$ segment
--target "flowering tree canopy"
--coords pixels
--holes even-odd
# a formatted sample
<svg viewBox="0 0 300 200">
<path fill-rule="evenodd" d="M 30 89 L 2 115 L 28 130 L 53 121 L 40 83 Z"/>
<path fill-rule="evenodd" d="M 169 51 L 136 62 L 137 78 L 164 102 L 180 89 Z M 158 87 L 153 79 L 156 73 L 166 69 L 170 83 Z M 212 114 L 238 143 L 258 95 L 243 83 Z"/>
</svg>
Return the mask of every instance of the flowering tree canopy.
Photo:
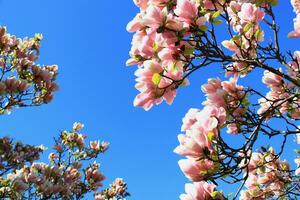
<svg viewBox="0 0 300 200">
<path fill-rule="evenodd" d="M 55 83 L 58 67 L 55 65 L 51 65 L 41 66 L 35 62 L 39 59 L 39 51 L 42 38 L 42 34 L 37 34 L 32 38 L 27 38 L 21 39 L 8 34 L 5 27 L 0 27 L 0 94 L 0 113 L 3 114 L 11 111 L 16 106 L 20 107 L 38 105 L 45 103 L 49 103 L 53 97 L 53 93 L 58 89 L 58 85 Z"/>
<path fill-rule="evenodd" d="M 189 84 L 188 77 L 195 72 L 213 64 L 220 66 L 225 75 L 224 79 L 216 78 L 211 78 L 201 87 L 206 97 L 202 109 L 191 108 L 183 119 L 182 132 L 178 137 L 179 145 L 173 152 L 186 157 L 179 161 L 179 166 L 191 183 L 186 184 L 185 189 L 186 193 L 179 197 L 183 200 L 225 199 L 259 200 L 264 199 L 296 199 L 300 195 L 299 168 L 293 169 L 287 161 L 280 158 L 288 141 L 294 135 L 300 134 L 300 129 L 297 124 L 300 118 L 300 98 L 299 94 L 300 80 L 300 51 L 290 52 L 281 51 L 279 36 L 279 28 L 273 8 L 278 5 L 279 0 L 133 0 L 141 10 L 128 25 L 127 30 L 134 33 L 130 55 L 127 65 L 138 65 L 135 75 L 137 82 L 135 86 L 139 92 L 134 101 L 134 105 L 148 110 L 154 105 L 166 101 L 169 105 L 173 102 L 178 89 Z M 262 82 L 268 90 L 267 94 L 255 85 L 244 86 L 238 83 L 241 78 L 247 79 L 249 74 L 259 70 L 263 71 Z M 300 37 L 300 0 L 291 0 L 296 16 L 294 20 L 294 29 L 287 35 L 290 39 Z M 229 184 L 240 184 L 236 191 L 229 195 L 217 190 L 217 184 L 222 182 Z M 282 142 L 278 149 L 270 146 L 267 142 L 260 144 L 260 138 L 275 139 Z M 240 141 L 238 146 L 226 141 L 227 137 Z M 295 163 L 300 166 L 300 158 L 296 156 Z M 268 34 L 268 40 L 265 40 L 265 34 Z M 281 127 L 273 125 L 277 122 Z"/>
<path fill-rule="evenodd" d="M 86 136 L 78 132 L 83 128 L 83 124 L 78 123 L 74 123 L 72 131 L 63 131 L 55 141 L 53 148 L 54 152 L 49 154 L 49 163 L 38 162 L 40 155 L 46 148 L 42 146 L 37 146 L 25 145 L 19 142 L 14 142 L 8 138 L 0 138 L 0 149 L 1 153 L 0 166 L 0 197 L 14 199 L 82 199 L 90 192 L 94 192 L 94 196 L 96 200 L 114 199 L 122 199 L 128 195 L 126 183 L 121 179 L 116 179 L 114 183 L 108 188 L 98 192 L 98 189 L 103 185 L 102 182 L 106 177 L 100 172 L 100 165 L 95 159 L 107 150 L 108 146 L 108 142 L 91 141 L 87 146 L 85 142 Z M 95 160 L 95 162 L 90 162 L 91 160 Z"/>
<path fill-rule="evenodd" d="M 80 133 L 84 125 L 80 123 L 74 123 L 73 128 L 69 131 L 62 131 L 58 137 L 54 141 L 53 152 L 49 154 L 48 162 L 42 162 L 41 155 L 46 149 L 45 147 L 28 145 L 21 142 L 16 142 L 12 139 L 8 137 L 0 137 L 0 199 L 24 200 L 43 199 L 86 199 L 88 194 L 93 195 L 95 200 L 118 200 L 123 199 L 130 195 L 127 191 L 127 185 L 121 178 L 117 178 L 107 189 L 100 189 L 103 185 L 103 181 L 105 177 L 100 170 L 100 165 L 96 159 L 108 149 L 108 142 L 92 141 L 86 145 L 86 136 Z M 52 100 L 54 92 L 59 88 L 55 81 L 58 69 L 56 65 L 41 66 L 36 64 L 39 54 L 40 43 L 42 38 L 41 34 L 37 34 L 32 38 L 19 39 L 7 33 L 5 27 L 0 27 L 0 114 L 5 114 L 10 112 L 13 108 L 18 107 L 34 106 L 48 103 Z"/>
</svg>

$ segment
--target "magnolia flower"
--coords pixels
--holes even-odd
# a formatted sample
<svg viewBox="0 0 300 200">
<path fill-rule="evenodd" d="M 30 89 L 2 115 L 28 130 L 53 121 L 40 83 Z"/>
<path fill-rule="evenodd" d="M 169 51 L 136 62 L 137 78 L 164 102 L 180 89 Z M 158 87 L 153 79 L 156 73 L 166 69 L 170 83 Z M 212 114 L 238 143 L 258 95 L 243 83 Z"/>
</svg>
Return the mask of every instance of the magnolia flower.
<svg viewBox="0 0 300 200">
<path fill-rule="evenodd" d="M 151 27 L 156 29 L 163 25 L 166 19 L 166 14 L 167 14 L 165 10 L 161 10 L 161 9 L 153 5 L 149 5 L 146 11 L 146 13 L 143 17 L 142 21 L 143 25 Z"/>
<path fill-rule="evenodd" d="M 241 11 L 238 14 L 238 15 L 242 21 L 247 22 L 253 22 L 257 23 L 263 19 L 265 14 L 265 13 L 254 5 L 255 4 L 249 3 L 243 3 L 241 7 Z"/>
<path fill-rule="evenodd" d="M 91 141 L 90 144 L 90 148 L 95 151 L 99 151 L 100 149 L 100 142 L 98 141 Z"/>
<path fill-rule="evenodd" d="M 204 178 L 214 170 L 214 164 L 212 161 L 208 160 L 202 160 L 198 161 L 194 159 L 190 158 L 186 159 L 183 159 L 178 161 L 178 163 L 181 169 L 187 178 L 195 182 L 204 180 Z"/>
<path fill-rule="evenodd" d="M 73 125 L 73 129 L 74 131 L 78 131 L 82 129 L 84 126 L 85 125 L 79 122 L 75 122 Z"/>
<path fill-rule="evenodd" d="M 180 80 L 182 76 L 181 67 L 180 65 L 176 65 L 170 66 L 170 69 L 164 69 L 161 64 L 155 61 L 144 61 L 144 68 L 140 68 L 134 73 L 137 77 L 137 82 L 135 86 L 140 92 L 136 97 L 134 101 L 134 106 L 138 106 L 142 107 L 146 110 L 148 110 L 155 104 L 160 104 L 164 99 L 168 104 L 172 104 L 172 103 L 176 95 L 176 85 L 174 85 L 170 79 L 176 80 Z"/>
<path fill-rule="evenodd" d="M 54 160 L 58 159 L 58 155 L 57 155 L 54 153 L 50 153 L 48 157 L 48 158 L 50 161 L 54 161 Z"/>
<path fill-rule="evenodd" d="M 180 197 L 181 200 L 198 200 L 209 199 L 213 198 L 214 199 L 219 200 L 223 199 L 223 197 L 215 191 L 216 186 L 214 184 L 210 184 L 206 182 L 202 181 L 201 182 L 197 182 L 190 184 L 192 183 L 185 184 L 185 190 L 186 194 L 181 194 Z"/>
<path fill-rule="evenodd" d="M 186 114 L 185 116 L 182 120 L 183 123 L 182 124 L 181 131 L 186 131 L 191 129 L 192 125 L 196 122 L 197 122 L 196 118 L 196 114 L 201 111 L 199 109 L 191 108 Z"/>
<path fill-rule="evenodd" d="M 178 2 L 177 0 L 177 5 L 175 10 L 174 11 L 177 16 L 179 16 L 179 18 L 183 20 L 187 23 L 190 24 L 194 22 L 198 16 L 198 6 L 193 2 L 189 0 L 179 0 Z"/>
<path fill-rule="evenodd" d="M 264 73 L 263 80 L 262 78 L 263 84 L 264 82 L 267 86 L 272 88 L 273 87 L 278 87 L 282 85 L 283 83 L 283 78 L 280 76 L 273 73 L 269 71 L 265 70 Z"/>
</svg>

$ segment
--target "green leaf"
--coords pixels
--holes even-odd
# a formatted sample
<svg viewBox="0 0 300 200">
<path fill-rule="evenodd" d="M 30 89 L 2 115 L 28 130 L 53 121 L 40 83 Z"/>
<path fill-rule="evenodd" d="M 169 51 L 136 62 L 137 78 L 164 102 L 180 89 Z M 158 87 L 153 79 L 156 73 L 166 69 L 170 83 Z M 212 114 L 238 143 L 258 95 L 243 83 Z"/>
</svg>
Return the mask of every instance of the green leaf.
<svg viewBox="0 0 300 200">
<path fill-rule="evenodd" d="M 153 50 L 156 52 L 157 51 L 159 47 L 157 43 L 155 41 L 153 45 Z"/>
<path fill-rule="evenodd" d="M 228 200 L 233 194 L 231 191 L 227 196 Z"/>
<path fill-rule="evenodd" d="M 211 193 L 212 198 L 215 199 L 216 199 L 219 194 L 219 191 L 215 191 Z"/>
<path fill-rule="evenodd" d="M 214 19 L 220 16 L 221 12 L 222 11 L 217 11 L 212 15 L 212 19 Z"/>
<path fill-rule="evenodd" d="M 212 141 L 214 139 L 215 135 L 213 132 L 208 132 L 208 137 L 209 141 Z"/>
<path fill-rule="evenodd" d="M 207 31 L 208 27 L 205 25 L 203 25 L 199 27 L 200 30 L 204 32 Z"/>
<path fill-rule="evenodd" d="M 256 0 L 255 2 L 256 6 L 259 6 L 257 7 L 261 6 L 264 1 L 265 0 Z"/>
<path fill-rule="evenodd" d="M 244 34 L 245 33 L 249 31 L 251 27 L 251 24 L 247 24 L 243 29 Z"/>
<path fill-rule="evenodd" d="M 300 150 L 298 149 L 294 149 L 294 152 L 298 154 L 300 154 Z"/>
<path fill-rule="evenodd" d="M 216 25 L 218 25 L 222 24 L 222 20 L 213 20 L 212 23 Z"/>
<path fill-rule="evenodd" d="M 240 36 L 238 35 L 234 36 L 233 36 L 232 40 L 234 41 L 238 41 L 240 38 Z"/>
<path fill-rule="evenodd" d="M 192 47 L 188 47 L 190 48 L 185 48 L 184 53 L 185 56 L 191 55 L 194 51 L 194 48 Z"/>
<path fill-rule="evenodd" d="M 249 99 L 245 98 L 242 100 L 242 102 L 245 107 L 248 107 L 252 104 L 247 100 Z"/>
<path fill-rule="evenodd" d="M 262 30 L 258 29 L 255 33 L 254 37 L 255 35 L 255 39 L 258 39 L 263 32 Z"/>
<path fill-rule="evenodd" d="M 154 85 L 158 85 L 160 83 L 161 79 L 161 75 L 158 73 L 154 73 L 152 77 L 152 81 Z"/>
<path fill-rule="evenodd" d="M 278 0 L 271 0 L 270 3 L 271 6 L 277 6 L 278 4 Z"/>
</svg>

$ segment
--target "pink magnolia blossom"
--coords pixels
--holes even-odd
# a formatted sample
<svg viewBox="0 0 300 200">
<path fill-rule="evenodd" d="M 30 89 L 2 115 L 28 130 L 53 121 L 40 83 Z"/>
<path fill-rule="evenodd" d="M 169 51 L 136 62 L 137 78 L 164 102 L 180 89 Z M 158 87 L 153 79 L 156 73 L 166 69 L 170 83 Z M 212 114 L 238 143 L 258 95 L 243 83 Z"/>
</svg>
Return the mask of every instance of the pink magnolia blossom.
<svg viewBox="0 0 300 200">
<path fill-rule="evenodd" d="M 280 197 L 285 193 L 286 189 L 286 184 L 284 184 L 290 180 L 290 175 L 287 173 L 290 169 L 289 163 L 283 159 L 283 161 L 275 157 L 275 152 L 273 148 L 269 148 L 268 152 L 257 152 L 252 154 L 248 168 L 247 172 L 249 176 L 245 183 L 247 190 L 242 191 L 240 199 L 265 199 L 269 197 Z"/>
<path fill-rule="evenodd" d="M 213 138 L 218 136 L 218 126 L 222 126 L 226 119 L 226 112 L 224 108 L 220 107 L 221 108 L 207 106 L 202 110 L 194 109 L 190 109 L 186 115 L 183 119 L 182 131 L 186 131 L 186 134 L 179 134 L 178 138 L 180 145 L 175 148 L 174 152 L 183 156 L 191 157 L 196 159 L 199 158 L 203 159 L 206 156 L 204 150 L 208 151 L 212 154 L 214 150 L 212 142 Z"/>
<path fill-rule="evenodd" d="M 165 10 L 161 10 L 161 9 L 153 5 L 151 5 L 147 7 L 146 13 L 143 17 L 142 23 L 146 26 L 148 26 L 154 28 L 158 28 L 163 25 L 163 24 L 166 19 L 166 14 L 167 14 Z"/>
<path fill-rule="evenodd" d="M 222 83 L 223 91 L 224 89 L 227 93 L 236 98 L 242 98 L 242 97 L 244 94 L 244 87 L 240 85 L 237 84 L 238 78 L 238 76 L 237 76 L 233 78 L 232 79 L 231 77 L 229 81 L 223 81 Z"/>
<path fill-rule="evenodd" d="M 155 46 L 156 31 L 152 29 L 148 29 L 147 31 L 137 31 L 134 35 L 132 39 L 132 46 L 129 54 L 130 54 L 131 57 L 132 58 L 127 61 L 127 65 L 129 65 L 140 64 L 141 60 L 140 62 L 139 58 L 150 59 L 155 53 L 158 49 L 154 48 Z"/>
<path fill-rule="evenodd" d="M 231 41 L 227 40 L 224 40 L 222 43 L 223 46 L 228 49 L 235 52 L 239 50 L 239 49 L 235 42 L 230 40 Z"/>
<path fill-rule="evenodd" d="M 164 47 L 166 48 L 173 49 L 173 51 L 177 50 L 175 49 L 180 47 L 181 46 L 177 47 L 174 44 L 178 41 L 178 39 L 175 33 L 170 31 L 164 31 L 164 32 L 157 34 L 156 33 L 155 41 L 157 45 L 163 48 Z"/>
<path fill-rule="evenodd" d="M 180 197 L 181 200 L 199 200 L 208 199 L 212 198 L 212 194 L 215 190 L 216 186 L 214 184 L 210 184 L 206 182 L 202 181 L 200 182 L 198 182 L 185 184 L 185 190 L 186 194 L 181 194 Z"/>
<path fill-rule="evenodd" d="M 178 135 L 178 139 L 180 143 L 180 145 L 179 146 L 175 148 L 174 152 L 180 155 L 184 156 L 197 157 L 199 158 L 205 156 L 204 153 L 204 149 L 210 150 L 212 152 L 213 150 L 211 142 L 206 131 L 200 126 L 201 127 L 195 127 L 195 128 L 191 130 L 186 132 L 186 134 L 182 134 Z"/>
<path fill-rule="evenodd" d="M 291 3 L 294 9 L 294 11 L 297 15 L 300 14 L 300 0 L 291 0 Z"/>
<path fill-rule="evenodd" d="M 273 87 L 277 87 L 282 86 L 283 82 L 283 78 L 280 76 L 273 73 L 269 71 L 264 71 L 264 75 L 262 80 L 264 84 L 268 85 L 267 86 L 272 88 Z"/>
<path fill-rule="evenodd" d="M 189 109 L 189 110 L 186 114 L 184 118 L 182 119 L 183 125 L 182 123 L 181 131 L 183 131 L 190 130 L 192 126 L 196 121 L 197 123 L 196 114 L 201 111 L 199 109 L 191 108 L 193 109 Z"/>
<path fill-rule="evenodd" d="M 233 134 L 237 134 L 238 132 L 238 128 L 236 124 L 232 123 L 232 124 L 227 125 L 227 133 Z"/>
<path fill-rule="evenodd" d="M 288 71 L 289 75 L 296 79 L 297 79 L 297 75 L 299 74 L 299 70 L 300 58 L 300 51 L 295 51 L 293 57 L 294 60 L 290 62 L 289 63 Z"/>
<path fill-rule="evenodd" d="M 135 32 L 139 30 L 143 27 L 142 20 L 142 16 L 144 16 L 140 13 L 136 15 L 134 19 L 127 24 L 126 30 L 129 32 Z"/>
<path fill-rule="evenodd" d="M 300 116 L 300 110 L 299 106 L 300 100 L 299 98 L 295 98 L 291 101 L 286 100 L 290 97 L 290 90 L 294 90 L 295 86 L 293 83 L 288 83 L 283 81 L 283 80 L 280 76 L 275 74 L 271 72 L 265 71 L 263 77 L 263 81 L 270 89 L 265 98 L 258 99 L 261 106 L 262 107 L 258 110 L 258 114 L 262 114 L 266 112 L 270 107 L 276 107 L 281 114 L 288 114 L 289 117 L 293 119 L 298 119 Z M 288 68 L 288 72 L 291 77 L 297 79 L 297 75 L 299 70 L 298 65 L 299 57 L 298 52 L 295 52 L 294 57 L 295 61 L 290 62 Z M 268 114 L 270 115 L 266 117 L 270 117 L 275 114 L 274 112 Z M 282 71 L 281 69 L 278 70 Z"/>
<path fill-rule="evenodd" d="M 84 129 L 84 124 L 77 122 L 76 121 L 73 125 L 73 129 L 74 131 L 78 131 L 82 129 L 83 127 Z"/>
<path fill-rule="evenodd" d="M 180 64 L 176 65 L 169 66 L 169 69 L 162 67 L 161 64 L 155 61 L 146 61 L 143 68 L 139 68 L 135 73 L 137 77 L 136 81 L 137 81 L 136 87 L 141 93 L 137 95 L 134 101 L 134 105 L 142 107 L 146 110 L 148 110 L 155 104 L 160 104 L 164 99 L 168 104 L 172 103 L 176 95 L 176 85 L 174 85 L 170 79 L 176 80 L 180 80 L 182 76 L 182 72 Z M 164 76 L 163 78 L 162 73 Z"/>
<path fill-rule="evenodd" d="M 188 158 L 187 159 L 183 159 L 178 161 L 179 166 L 187 178 L 195 182 L 204 180 L 205 177 L 214 170 L 214 164 L 212 161 L 208 160 L 203 160 L 197 161 L 196 159 Z"/>
<path fill-rule="evenodd" d="M 229 81 L 225 81 L 221 82 L 220 80 L 216 79 L 209 79 L 208 83 L 202 86 L 202 91 L 206 93 L 206 101 L 203 102 L 203 105 L 207 106 L 216 107 L 222 107 L 226 109 L 230 108 L 231 107 L 237 107 L 238 104 L 239 106 L 239 98 L 240 100 L 245 97 L 244 96 L 244 88 L 241 86 L 237 84 L 238 76 L 234 76 L 236 77 L 230 79 Z M 241 110 L 239 110 L 239 113 L 241 113 Z"/>
<path fill-rule="evenodd" d="M 203 8 L 206 10 L 214 10 L 216 9 L 222 11 L 223 7 L 219 5 L 223 5 L 226 1 L 224 0 L 205 0 L 201 1 L 203 2 Z M 193 0 L 196 1 L 197 3 L 197 0 Z"/>
<path fill-rule="evenodd" d="M 176 9 L 174 11 L 177 16 L 179 16 L 179 18 L 183 20 L 187 23 L 190 24 L 194 22 L 192 21 L 195 21 L 198 15 L 198 9 L 196 4 L 190 0 L 178 0 L 177 3 Z"/>
<path fill-rule="evenodd" d="M 201 88 L 203 92 L 208 93 L 206 94 L 211 94 L 216 92 L 217 90 L 221 89 L 221 80 L 219 79 L 208 79 L 208 83 L 203 85 L 202 86 Z"/>
<path fill-rule="evenodd" d="M 100 149 L 100 142 L 98 141 L 90 141 L 90 148 L 95 151 L 99 151 Z"/>
<path fill-rule="evenodd" d="M 265 13 L 254 5 L 255 4 L 249 3 L 243 3 L 241 7 L 241 11 L 238 14 L 242 21 L 247 22 L 253 22 L 257 23 L 263 19 L 265 14 Z"/>
<path fill-rule="evenodd" d="M 175 148 L 174 152 L 180 155 L 186 156 L 199 157 L 203 154 L 201 153 L 203 150 L 207 145 L 205 143 L 204 145 L 198 144 L 194 137 L 187 133 L 188 134 L 179 134 L 178 137 L 180 144 L 179 146 Z M 203 139 L 202 141 L 203 138 L 199 138 L 201 142 L 202 143 L 204 143 Z M 205 140 L 207 140 L 206 137 Z"/>
<path fill-rule="evenodd" d="M 222 107 L 205 106 L 203 110 L 196 115 L 197 123 L 194 124 L 195 128 L 199 127 L 203 128 L 206 132 L 214 131 L 217 127 L 222 125 L 225 121 L 226 117 L 226 112 L 224 108 Z"/>
</svg>

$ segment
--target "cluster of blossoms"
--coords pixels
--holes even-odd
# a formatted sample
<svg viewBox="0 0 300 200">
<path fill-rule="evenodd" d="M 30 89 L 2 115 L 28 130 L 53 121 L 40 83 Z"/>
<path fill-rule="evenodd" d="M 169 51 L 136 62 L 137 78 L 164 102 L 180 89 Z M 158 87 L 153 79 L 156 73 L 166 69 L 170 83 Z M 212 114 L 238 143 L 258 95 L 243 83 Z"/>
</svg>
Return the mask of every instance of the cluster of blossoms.
<svg viewBox="0 0 300 200">
<path fill-rule="evenodd" d="M 127 65 L 137 64 L 141 67 L 134 74 L 138 77 L 136 87 L 141 92 L 134 101 L 134 105 L 142 107 L 147 110 L 151 108 L 153 104 L 159 104 L 165 99 L 167 103 L 171 104 L 176 94 L 176 89 L 180 86 L 188 84 L 188 80 L 184 80 L 187 65 L 193 56 L 194 46 L 194 42 L 185 41 L 184 38 L 191 36 L 192 32 L 196 31 L 205 32 L 207 20 L 199 8 L 199 3 L 188 0 L 177 1 L 169 0 L 162 0 L 158 1 L 134 1 L 140 7 L 141 11 L 127 26 L 127 30 L 131 32 L 136 32 L 132 41 L 132 47 L 130 54 L 132 58 L 128 60 Z"/>
<path fill-rule="evenodd" d="M 218 79 L 208 79 L 208 83 L 202 86 L 202 90 L 206 95 L 207 98 L 203 105 L 218 108 L 222 108 L 226 111 L 227 127 L 228 128 L 227 132 L 233 134 L 237 134 L 239 131 L 239 125 L 240 127 L 239 121 L 243 120 L 244 114 L 247 108 L 247 101 L 246 94 L 245 90 L 243 86 L 237 84 L 237 76 L 236 76 L 228 81 L 222 81 L 222 82 Z"/>
<path fill-rule="evenodd" d="M 264 84 L 265 84 L 270 88 L 270 92 L 268 92 L 266 96 L 259 99 L 259 104 L 260 102 L 261 107 L 258 111 L 259 114 L 263 114 L 271 108 L 275 111 L 279 111 L 277 113 L 275 112 L 267 113 L 270 117 L 273 113 L 281 115 L 282 114 L 286 114 L 293 119 L 299 119 L 300 115 L 300 99 L 298 93 L 300 88 L 293 83 L 290 83 L 284 80 L 283 77 L 266 70 L 262 79 Z M 294 61 L 290 62 L 288 66 L 288 72 L 289 76 L 295 80 L 298 80 L 300 75 L 299 72 L 300 54 L 299 50 L 294 53 Z"/>
<path fill-rule="evenodd" d="M 7 33 L 5 27 L 0 27 L 0 71 L 1 75 L 0 80 L 0 114 L 11 111 L 14 106 L 25 106 L 38 105 L 50 102 L 53 98 L 53 93 L 58 89 L 58 85 L 55 82 L 58 67 L 54 65 L 41 66 L 36 63 L 39 57 L 39 52 L 42 35 L 37 34 L 32 38 L 19 39 Z"/>
<path fill-rule="evenodd" d="M 224 198 L 220 195 L 218 191 L 214 190 L 216 186 L 212 184 L 208 184 L 207 182 L 196 182 L 194 183 L 189 183 L 185 185 L 185 188 L 186 194 L 184 194 L 180 195 L 180 199 L 183 200 L 193 200 L 208 199 L 223 200 Z"/>
<path fill-rule="evenodd" d="M 242 190 L 240 198 L 242 200 L 251 200 L 255 199 L 258 200 L 262 200 L 274 197 L 280 198 L 284 198 L 287 190 L 286 188 L 286 184 L 291 181 L 291 176 L 289 163 L 286 161 L 282 161 L 278 159 L 275 155 L 274 149 L 270 148 L 265 152 L 259 152 L 253 153 L 251 159 L 247 168 L 248 178 L 246 181 L 245 185 L 247 188 L 247 190 Z"/>
<path fill-rule="evenodd" d="M 236 60 L 255 57 L 256 53 L 257 43 L 264 39 L 264 33 L 259 26 L 259 22 L 264 18 L 264 12 L 253 3 L 246 0 L 232 1 L 219 1 L 167 0 L 153 1 L 150 0 L 146 1 L 135 1 L 142 11 L 128 24 L 127 29 L 130 32 L 136 32 L 132 41 L 132 47 L 130 53 L 131 59 L 126 63 L 129 65 L 138 64 L 139 67 L 135 74 L 138 77 L 136 87 L 140 92 L 135 99 L 134 106 L 140 106 L 147 110 L 151 108 L 153 104 L 159 104 L 165 99 L 167 103 L 171 104 L 176 95 L 176 90 L 179 86 L 183 86 L 188 84 L 187 76 L 191 70 L 188 65 L 193 65 L 193 59 L 197 58 L 196 53 L 199 47 L 194 38 L 204 38 L 209 24 L 219 24 L 223 21 L 217 19 L 221 13 L 229 15 L 229 22 L 233 29 L 239 35 L 233 36 L 231 40 L 225 40 L 222 44 L 227 48 L 235 52 L 233 58 Z M 248 64 L 241 61 L 237 61 L 227 67 L 228 71 L 235 72 L 246 73 L 250 69 Z M 269 4 L 265 3 L 262 5 L 266 6 Z"/>
<path fill-rule="evenodd" d="M 0 197 L 15 199 L 37 197 L 35 198 L 50 199 L 66 198 L 71 199 L 75 198 L 78 199 L 84 198 L 85 194 L 93 191 L 95 195 L 95 199 L 101 199 L 98 194 L 104 195 L 108 193 L 112 199 L 122 199 L 128 195 L 126 184 L 122 180 L 118 179 L 111 186 L 111 187 L 100 192 L 97 192 L 100 187 L 102 187 L 102 181 L 106 178 L 100 171 L 100 165 L 96 161 L 93 163 L 87 163 L 85 162 L 96 158 L 107 150 L 108 146 L 108 142 L 91 141 L 89 145 L 85 144 L 86 136 L 78 132 L 84 127 L 81 123 L 74 123 L 72 131 L 63 131 L 58 139 L 55 140 L 56 144 L 53 146 L 54 152 L 49 154 L 49 163 L 39 162 L 35 161 L 39 159 L 39 155 L 44 149 L 41 147 L 36 147 L 25 145 L 18 143 L 15 144 L 10 140 L 6 138 L 1 139 L 3 149 L 1 158 Z"/>
<path fill-rule="evenodd" d="M 214 139 L 218 137 L 218 128 L 223 125 L 226 115 L 225 110 L 221 108 L 206 107 L 202 110 L 191 109 L 183 120 L 184 122 L 182 129 L 187 134 L 180 134 L 178 138 L 180 143 L 180 145 L 174 151 L 179 154 L 187 157 L 187 159 L 180 160 L 179 163 L 180 167 L 185 174 L 190 180 L 195 181 L 201 181 L 218 169 L 217 162 L 218 158 L 216 153 L 217 149 L 215 148 L 213 143 Z"/>
<path fill-rule="evenodd" d="M 121 199 L 124 197 L 128 196 L 129 194 L 127 191 L 127 185 L 121 178 L 117 178 L 111 185 L 110 183 L 110 188 L 104 190 L 100 193 L 96 193 L 95 196 L 95 200 L 105 200 L 110 199 L 108 200 L 115 199 Z"/>
<path fill-rule="evenodd" d="M 41 154 L 44 150 L 44 146 L 39 146 L 25 145 L 20 142 L 18 142 L 14 143 L 11 139 L 7 137 L 2 137 L 4 138 L 0 138 L 0 154 L 1 152 L 0 161 L 0 174 L 8 173 L 11 169 L 16 168 L 20 168 L 26 164 L 27 163 L 33 163 L 33 161 L 38 160 L 40 157 L 40 152 Z"/>
<path fill-rule="evenodd" d="M 107 189 L 101 190 L 102 184 L 105 177 L 100 170 L 100 164 L 96 162 L 97 157 L 108 149 L 109 142 L 92 141 L 86 145 L 86 135 L 79 133 L 84 126 L 80 123 L 74 123 L 72 131 L 62 131 L 59 137 L 55 139 L 54 151 L 48 155 L 49 162 L 39 162 L 41 154 L 47 149 L 42 146 L 38 146 L 26 145 L 20 142 L 15 142 L 11 139 L 7 137 L 0 138 L 0 199 L 26 199 L 30 200 L 35 199 L 86 199 L 86 196 L 89 192 L 94 194 L 95 199 L 112 200 L 119 200 L 129 196 L 126 183 L 118 179 Z M 57 65 L 51 65 L 41 66 L 36 63 L 39 58 L 39 54 L 42 38 L 42 34 L 36 34 L 34 37 L 21 39 L 7 33 L 6 28 L 1 26 L 0 29 L 0 114 L 4 114 L 8 113 L 15 107 L 35 106 L 50 102 L 53 98 L 54 92 L 58 89 L 58 85 L 55 83 L 58 69 Z"/>
<path fill-rule="evenodd" d="M 245 108 L 241 107 L 243 99 L 245 98 L 244 87 L 237 85 L 237 77 L 229 79 L 231 81 L 222 81 L 218 79 L 209 79 L 207 84 L 203 85 L 202 89 L 206 94 L 207 98 L 203 105 L 205 105 L 204 110 L 190 109 L 183 119 L 182 131 L 186 131 L 186 134 L 180 134 L 178 137 L 180 144 L 174 151 L 178 154 L 188 158 L 179 161 L 179 166 L 184 173 L 190 180 L 198 182 L 208 184 L 208 183 L 202 181 L 207 179 L 219 170 L 219 164 L 222 159 L 219 155 L 216 143 L 218 139 L 220 129 L 226 125 L 225 122 L 228 121 L 228 132 L 234 134 L 238 134 L 238 126 L 234 122 L 242 119 Z M 203 191 L 201 188 L 198 195 L 200 195 Z M 235 119 L 233 121 L 229 119 Z M 198 183 L 193 183 L 197 185 Z"/>
<path fill-rule="evenodd" d="M 265 13 L 254 4 L 250 3 L 231 1 L 227 8 L 227 12 L 229 16 L 230 22 L 229 22 L 233 29 L 238 35 L 233 36 L 230 40 L 225 40 L 222 42 L 223 46 L 232 51 L 236 53 L 233 56 L 236 60 L 240 60 L 252 58 L 256 58 L 256 53 L 257 47 L 259 42 L 263 41 L 264 37 L 264 33 L 259 26 L 259 22 L 263 20 Z M 238 73 L 243 75 L 250 71 L 252 67 L 246 62 L 241 61 L 237 61 L 227 67 L 228 74 L 234 73 Z"/>
<path fill-rule="evenodd" d="M 186 193 L 179 196 L 183 200 L 226 199 L 221 192 L 217 191 L 215 184 L 218 180 L 234 184 L 238 182 L 243 182 L 234 199 L 240 195 L 240 199 L 255 199 L 290 198 L 284 195 L 289 192 L 296 197 L 299 193 L 299 180 L 293 177 L 288 163 L 279 159 L 283 149 L 277 155 L 272 148 L 263 152 L 246 154 L 252 151 L 260 134 L 271 138 L 277 135 L 284 135 L 284 140 L 281 148 L 284 148 L 288 135 L 299 133 L 299 129 L 295 131 L 289 131 L 296 127 L 295 120 L 299 120 L 300 114 L 299 88 L 300 54 L 297 50 L 293 56 L 288 53 L 292 60 L 289 64 L 285 55 L 280 51 L 278 34 L 279 28 L 276 23 L 273 7 L 278 4 L 278 0 L 133 0 L 140 9 L 140 13 L 127 25 L 128 32 L 134 32 L 128 65 L 139 65 L 136 71 L 137 81 L 136 87 L 140 92 L 134 100 L 134 105 L 148 110 L 155 104 L 160 104 L 164 99 L 169 105 L 174 101 L 178 87 L 185 86 L 189 83 L 187 79 L 190 74 L 199 69 L 214 63 L 219 63 L 227 76 L 232 76 L 227 82 L 219 79 L 209 79 L 207 84 L 201 87 L 206 96 L 203 109 L 190 109 L 184 118 L 181 130 L 186 133 L 178 135 L 180 145 L 174 150 L 177 154 L 187 157 L 179 161 L 179 165 L 184 174 L 192 183 L 186 184 Z M 250 87 L 246 88 L 237 84 L 239 77 L 244 77 L 257 68 L 264 70 L 263 82 L 271 91 L 265 96 L 254 88 Z M 244 140 L 239 148 L 232 148 L 221 136 L 223 130 L 234 135 L 239 134 Z M 291 37 L 300 37 L 300 0 L 290 0 L 297 15 L 295 22 L 295 30 L 287 36 Z M 226 26 L 222 33 L 227 33 L 230 38 L 220 43 L 216 35 L 217 26 L 224 22 Z M 273 117 L 282 120 L 288 130 L 284 131 L 272 127 L 268 122 Z M 274 41 L 264 42 L 265 33 L 263 29 L 265 24 L 273 33 Z M 274 61 L 286 67 L 285 70 L 273 67 Z M 259 103 L 251 103 L 253 97 L 259 96 Z M 296 158 L 298 168 L 295 174 L 299 174 L 300 159 Z M 286 187 L 290 183 L 297 185 L 290 190 Z M 234 55 L 227 55 L 223 48 L 232 52 Z"/>
<path fill-rule="evenodd" d="M 226 113 L 224 108 L 211 107 L 207 106 L 203 110 L 191 109 L 189 111 L 183 120 L 182 131 L 186 131 L 186 134 L 180 134 L 178 137 L 180 144 L 174 151 L 175 153 L 188 157 L 178 162 L 181 169 L 188 178 L 196 183 L 186 185 L 186 189 L 187 195 L 181 195 L 181 200 L 189 199 L 188 196 L 196 197 L 205 196 L 213 196 L 212 192 L 215 192 L 215 185 L 206 183 L 205 180 L 217 171 L 219 166 L 219 159 L 217 152 L 218 150 L 215 145 L 214 142 L 218 135 L 218 128 L 223 125 L 226 117 Z"/>
</svg>

